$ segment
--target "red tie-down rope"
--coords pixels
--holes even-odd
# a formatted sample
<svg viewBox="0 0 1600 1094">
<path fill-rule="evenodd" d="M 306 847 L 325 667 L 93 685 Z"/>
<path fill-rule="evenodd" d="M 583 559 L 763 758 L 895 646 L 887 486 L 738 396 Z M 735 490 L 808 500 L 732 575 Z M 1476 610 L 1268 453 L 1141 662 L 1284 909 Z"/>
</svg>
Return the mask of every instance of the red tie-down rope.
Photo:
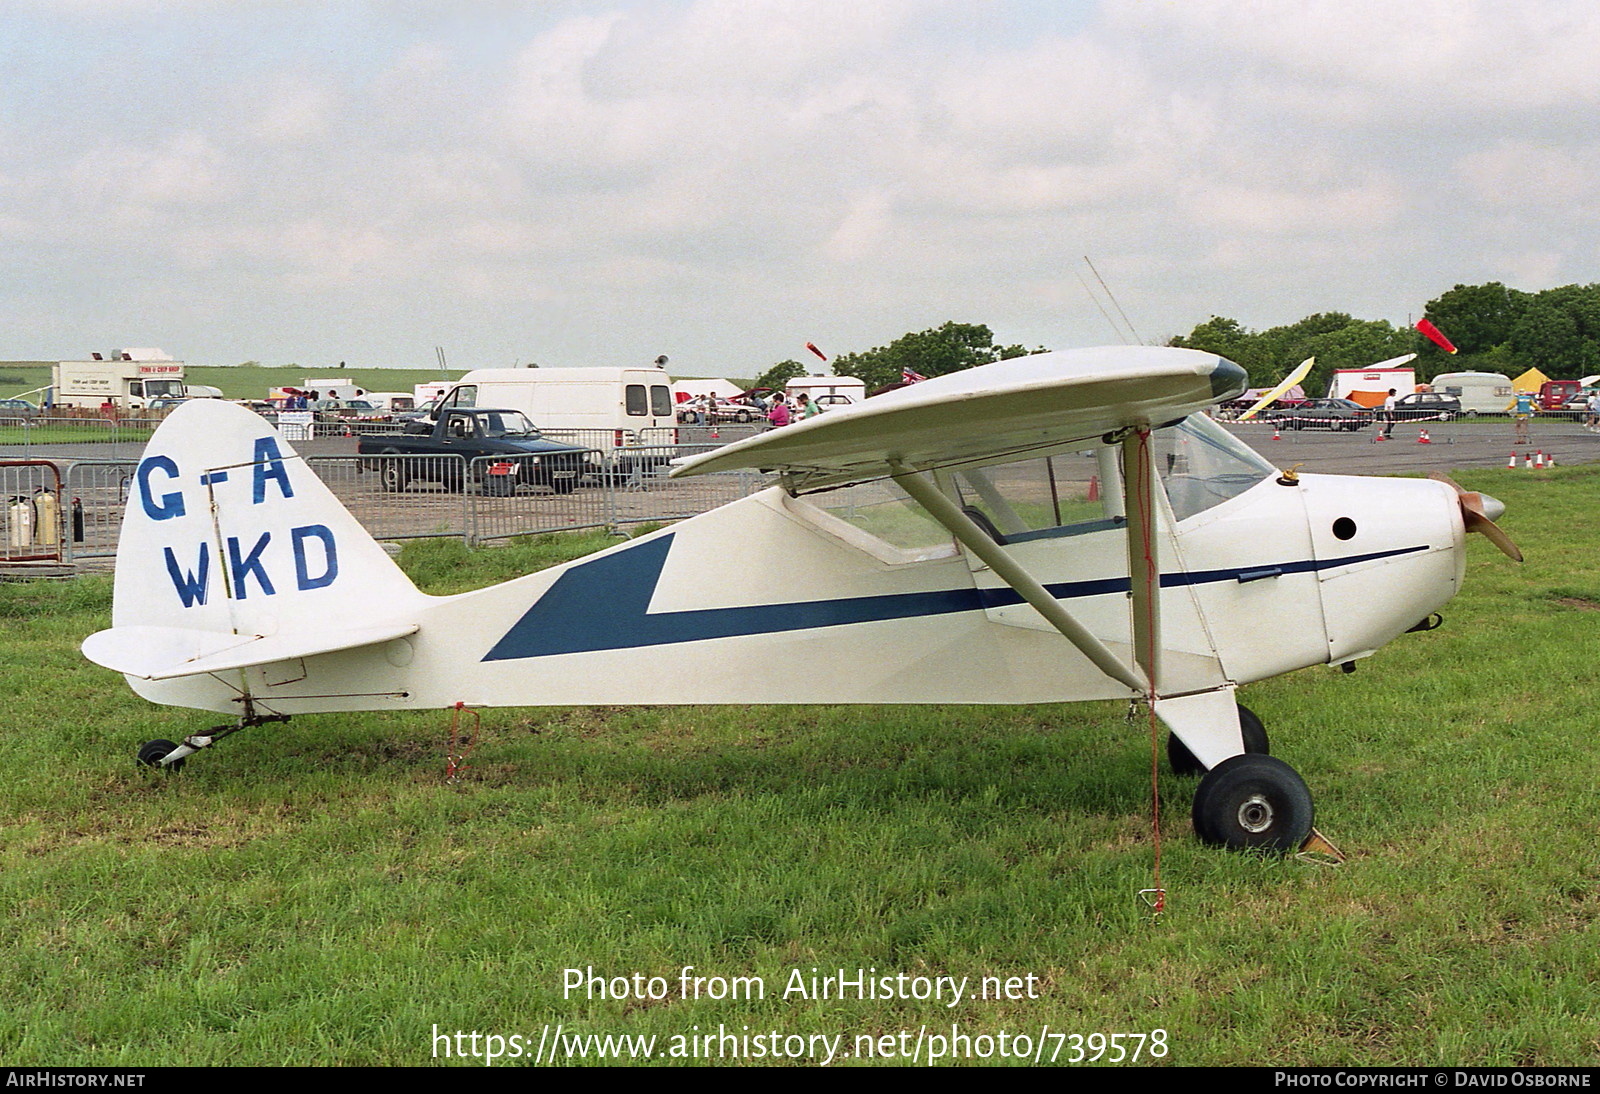
<svg viewBox="0 0 1600 1094">
<path fill-rule="evenodd" d="M 1166 892 L 1161 881 L 1161 827 L 1160 823 L 1159 762 L 1160 742 L 1155 703 L 1157 697 L 1154 670 L 1158 638 L 1155 625 L 1156 598 L 1159 594 L 1159 574 L 1155 565 L 1153 537 L 1154 511 L 1150 429 L 1141 429 L 1136 432 L 1137 444 L 1137 463 L 1133 480 L 1138 504 L 1145 517 L 1141 522 L 1141 553 L 1146 584 L 1144 598 L 1146 617 L 1144 621 L 1147 644 L 1144 660 L 1150 690 L 1147 703 L 1151 748 L 1151 785 L 1153 864 L 1152 888 L 1142 892 L 1157 915 L 1164 910 Z"/>
<path fill-rule="evenodd" d="M 466 708 L 464 702 L 456 702 L 452 709 L 447 750 L 447 766 L 445 774 L 446 782 L 454 782 L 457 775 L 464 767 L 477 741 L 481 720 L 478 712 Z M 472 717 L 472 728 L 464 735 L 459 732 L 460 719 L 463 712 Z"/>
</svg>

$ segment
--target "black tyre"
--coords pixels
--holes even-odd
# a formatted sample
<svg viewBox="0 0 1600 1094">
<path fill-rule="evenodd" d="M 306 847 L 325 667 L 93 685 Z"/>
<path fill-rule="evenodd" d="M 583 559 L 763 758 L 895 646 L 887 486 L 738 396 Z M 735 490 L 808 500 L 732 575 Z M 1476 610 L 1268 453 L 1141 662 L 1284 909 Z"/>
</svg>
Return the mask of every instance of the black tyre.
<svg viewBox="0 0 1600 1094">
<path fill-rule="evenodd" d="M 574 492 L 578 483 L 578 479 L 575 477 L 571 478 L 557 479 L 552 481 L 551 485 L 554 492 L 559 495 L 567 495 Z"/>
<path fill-rule="evenodd" d="M 1266 755 L 1270 753 L 1269 738 L 1262 721 L 1254 712 L 1241 704 L 1236 704 L 1245 753 Z M 1170 767 L 1174 774 L 1185 777 L 1200 776 L 1206 772 L 1206 768 L 1177 736 L 1169 733 L 1167 741 L 1167 753 Z"/>
<path fill-rule="evenodd" d="M 163 739 L 158 739 L 147 742 L 139 748 L 137 756 L 139 763 L 146 766 L 154 767 L 159 766 L 160 760 L 178 748 L 178 744 L 172 741 Z M 167 771 L 178 771 L 186 762 L 186 757 L 175 761 L 165 767 Z"/>
<path fill-rule="evenodd" d="M 751 414 L 746 411 L 739 411 L 735 416 L 735 421 L 742 424 L 747 423 L 751 420 Z"/>
<path fill-rule="evenodd" d="M 1469 421 L 1477 419 L 1478 411 L 1469 409 L 1462 412 L 1461 417 Z"/>
<path fill-rule="evenodd" d="M 1195 832 L 1202 842 L 1235 850 L 1254 850 L 1286 854 L 1299 849 L 1311 832 L 1315 814 L 1309 789 L 1292 767 L 1275 757 L 1248 753 L 1228 759 L 1206 774 L 1196 790 L 1192 814 Z"/>
<path fill-rule="evenodd" d="M 380 462 L 380 475 L 384 490 L 388 492 L 400 492 L 405 490 L 410 480 L 409 470 L 397 450 L 390 448 L 384 450 L 382 454 L 391 457 Z"/>
</svg>

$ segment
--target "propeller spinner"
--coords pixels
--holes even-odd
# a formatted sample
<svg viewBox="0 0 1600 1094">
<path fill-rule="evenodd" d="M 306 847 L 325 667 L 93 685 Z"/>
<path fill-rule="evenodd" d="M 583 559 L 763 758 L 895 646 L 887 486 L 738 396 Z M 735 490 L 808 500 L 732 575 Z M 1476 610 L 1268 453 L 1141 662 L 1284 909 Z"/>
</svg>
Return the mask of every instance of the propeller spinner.
<svg viewBox="0 0 1600 1094">
<path fill-rule="evenodd" d="M 1506 506 L 1496 498 L 1476 492 L 1468 491 L 1444 474 L 1434 471 L 1429 477 L 1447 484 L 1457 491 L 1466 531 L 1482 533 L 1506 555 L 1515 561 L 1522 562 L 1524 557 L 1515 544 L 1488 514 L 1492 510 L 1495 517 L 1503 515 Z"/>
</svg>

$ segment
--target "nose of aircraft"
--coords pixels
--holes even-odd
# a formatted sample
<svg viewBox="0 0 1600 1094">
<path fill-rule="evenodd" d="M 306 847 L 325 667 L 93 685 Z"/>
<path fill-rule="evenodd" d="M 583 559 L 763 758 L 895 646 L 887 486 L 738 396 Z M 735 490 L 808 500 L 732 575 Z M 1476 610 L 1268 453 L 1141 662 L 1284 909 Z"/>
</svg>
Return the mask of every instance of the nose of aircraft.
<svg viewBox="0 0 1600 1094">
<path fill-rule="evenodd" d="M 1490 496 L 1468 491 L 1443 474 L 1433 473 L 1430 477 L 1450 485 L 1457 492 L 1465 528 L 1469 532 L 1478 532 L 1484 535 L 1509 557 L 1519 562 L 1523 561 L 1523 555 L 1513 542 L 1495 523 L 1495 519 L 1504 514 L 1506 506 L 1501 502 Z"/>
</svg>

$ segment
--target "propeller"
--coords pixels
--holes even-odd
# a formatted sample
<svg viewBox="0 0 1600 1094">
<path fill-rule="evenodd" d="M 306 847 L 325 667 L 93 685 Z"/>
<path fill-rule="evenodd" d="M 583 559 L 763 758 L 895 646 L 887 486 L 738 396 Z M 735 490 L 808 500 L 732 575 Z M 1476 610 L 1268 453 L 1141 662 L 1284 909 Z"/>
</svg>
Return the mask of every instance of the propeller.
<svg viewBox="0 0 1600 1094">
<path fill-rule="evenodd" d="M 1505 508 L 1504 504 L 1489 496 L 1467 490 L 1442 473 L 1432 472 L 1430 478 L 1448 484 L 1457 492 L 1466 531 L 1483 533 L 1503 553 L 1515 561 L 1523 562 L 1523 555 L 1511 539 L 1494 522 L 1488 514 L 1488 510 L 1493 510 L 1495 516 L 1503 515 Z"/>
</svg>

